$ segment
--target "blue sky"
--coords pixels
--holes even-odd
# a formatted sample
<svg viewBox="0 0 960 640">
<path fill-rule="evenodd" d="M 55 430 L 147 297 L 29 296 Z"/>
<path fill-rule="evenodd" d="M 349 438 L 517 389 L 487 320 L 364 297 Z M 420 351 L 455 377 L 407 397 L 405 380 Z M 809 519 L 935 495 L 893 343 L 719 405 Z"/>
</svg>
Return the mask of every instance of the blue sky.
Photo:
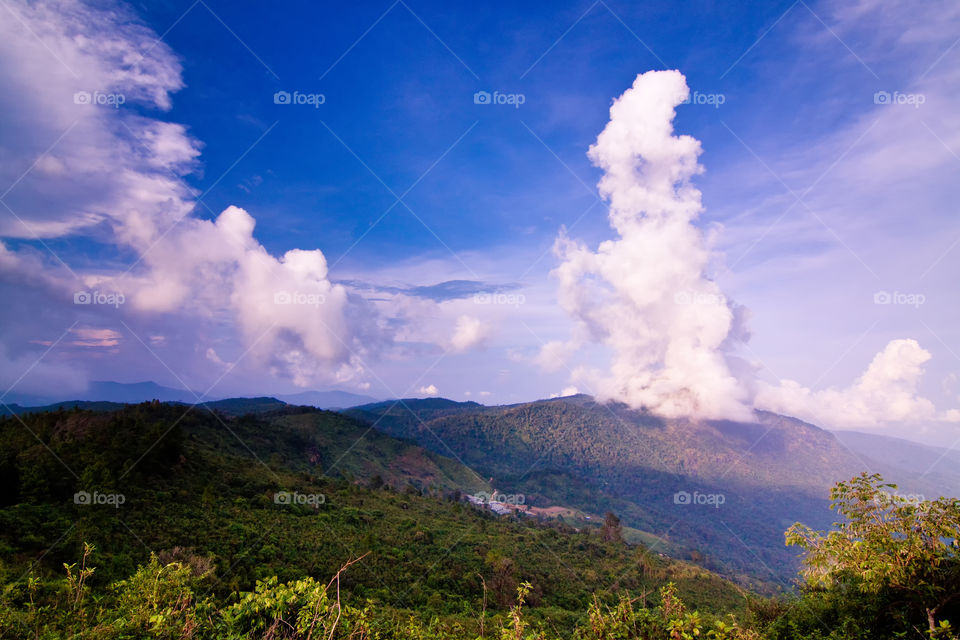
<svg viewBox="0 0 960 640">
<path fill-rule="evenodd" d="M 2 118 L 2 282 L 9 305 L 2 313 L 3 387 L 16 394 L 61 395 L 92 380 L 153 381 L 216 395 L 257 395 L 334 387 L 384 397 L 434 394 L 489 403 L 532 400 L 577 389 L 630 401 L 614 364 L 638 344 L 611 336 L 613 306 L 565 307 L 554 271 L 565 259 L 552 250 L 561 231 L 592 250 L 617 236 L 596 185 L 604 173 L 586 154 L 610 119 L 610 104 L 647 71 L 677 69 L 693 98 L 675 109 L 674 132 L 700 140 L 702 173 L 691 177 L 704 208 L 692 222 L 710 254 L 700 281 L 723 292 L 725 309 L 740 309 L 715 350 L 749 405 L 785 411 L 837 428 L 877 428 L 949 444 L 958 436 L 951 410 L 960 405 L 958 316 L 960 121 L 956 6 L 900 2 L 650 3 L 368 3 L 358 6 L 292 1 L 279 7 L 205 0 L 194 2 L 5 5 Z M 122 305 L 72 303 L 77 291 L 123 293 Z M 278 291 L 321 296 L 323 305 L 274 307 Z M 76 93 L 123 95 L 123 105 L 76 103 Z M 521 96 L 522 104 L 475 104 L 476 92 Z M 276 104 L 277 92 L 322 97 L 322 104 Z M 625 296 L 615 276 L 595 272 L 574 286 L 582 293 L 592 277 Z M 632 311 L 629 332 L 655 325 L 640 306 Z M 564 347 L 562 362 L 543 356 L 549 343 Z M 875 304 L 877 292 L 891 293 L 893 304 Z M 229 206 L 244 210 L 214 224 Z"/>
</svg>

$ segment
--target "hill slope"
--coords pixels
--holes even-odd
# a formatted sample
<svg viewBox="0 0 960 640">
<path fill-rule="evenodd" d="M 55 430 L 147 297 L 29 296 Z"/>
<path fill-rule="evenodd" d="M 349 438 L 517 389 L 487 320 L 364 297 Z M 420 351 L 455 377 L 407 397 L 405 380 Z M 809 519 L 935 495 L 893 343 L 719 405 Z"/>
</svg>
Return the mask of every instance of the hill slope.
<svg viewBox="0 0 960 640">
<path fill-rule="evenodd" d="M 692 607 L 717 611 L 742 608 L 745 594 L 735 586 L 699 568 L 564 526 L 508 517 L 499 518 L 451 498 L 451 488 L 488 488 L 462 465 L 335 413 L 293 408 L 274 413 L 231 417 L 194 407 L 148 403 L 109 413 L 57 411 L 0 419 L 0 573 L 10 582 L 29 570 L 62 571 L 62 562 L 76 562 L 83 541 L 96 544 L 94 588 L 130 574 L 153 550 L 165 558 L 216 566 L 214 591 L 251 590 L 256 579 L 276 574 L 284 581 L 308 575 L 325 580 L 348 559 L 370 552 L 343 580 L 344 598 L 360 603 L 369 598 L 377 607 L 418 608 L 449 617 L 482 607 L 481 577 L 488 583 L 491 608 L 508 607 L 517 582 L 528 579 L 535 586 L 529 602 L 560 616 L 580 616 L 595 591 L 604 597 L 622 589 L 648 593 L 673 580 Z"/>
<path fill-rule="evenodd" d="M 666 420 L 619 405 L 602 405 L 583 395 L 494 408 L 440 400 L 389 402 L 357 407 L 346 412 L 392 435 L 412 439 L 430 450 L 454 457 L 488 478 L 501 493 L 523 493 L 532 504 L 562 504 L 598 513 L 610 508 L 623 517 L 624 524 L 664 537 L 670 544 L 709 567 L 750 583 L 772 580 L 786 587 L 796 572 L 795 552 L 784 547 L 783 530 L 797 520 L 818 527 L 827 527 L 832 521 L 826 498 L 830 485 L 864 470 L 863 458 L 851 452 L 829 432 L 795 419 L 758 411 L 756 423 L 721 421 Z"/>
<path fill-rule="evenodd" d="M 872 470 L 891 478 L 897 478 L 901 485 L 900 490 L 923 495 L 929 499 L 941 496 L 960 496 L 960 451 L 929 446 L 899 438 L 853 431 L 834 431 L 833 435 L 853 452 L 875 465 Z"/>
</svg>

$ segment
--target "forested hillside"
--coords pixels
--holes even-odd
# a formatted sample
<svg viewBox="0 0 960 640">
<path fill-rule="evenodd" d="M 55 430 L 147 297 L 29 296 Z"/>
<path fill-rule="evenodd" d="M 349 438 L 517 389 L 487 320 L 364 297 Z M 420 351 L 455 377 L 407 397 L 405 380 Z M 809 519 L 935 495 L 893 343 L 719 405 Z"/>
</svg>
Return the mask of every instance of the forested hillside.
<svg viewBox="0 0 960 640">
<path fill-rule="evenodd" d="M 52 577 L 81 556 L 84 542 L 97 547 L 89 561 L 98 568 L 87 583 L 97 591 L 133 573 L 154 551 L 163 562 L 178 561 L 211 570 L 203 589 L 222 598 L 233 591 L 253 589 L 257 580 L 277 575 L 281 582 L 309 576 L 325 581 L 346 561 L 365 555 L 340 581 L 344 597 L 360 603 L 370 600 L 386 611 L 416 610 L 443 617 L 471 619 L 486 595 L 490 612 L 503 612 L 514 603 L 517 585 L 528 580 L 533 586 L 527 604 L 567 622 L 582 615 L 595 593 L 607 599 L 624 588 L 652 598 L 669 581 L 691 605 L 709 611 L 740 611 L 747 605 L 746 592 L 713 574 L 603 534 L 599 526 L 579 531 L 555 521 L 539 522 L 526 516 L 498 518 L 459 499 L 466 492 L 491 491 L 488 484 L 457 462 L 381 433 L 340 414 L 303 408 L 234 417 L 197 408 L 152 403 L 106 413 L 61 410 L 0 419 L 0 552 L 3 582 L 17 585 L 28 575 Z"/>
<path fill-rule="evenodd" d="M 355 408 L 347 412 L 392 435 L 415 440 L 421 446 L 457 458 L 492 480 L 499 491 L 524 493 L 532 504 L 562 504 L 596 512 L 612 510 L 621 515 L 625 524 L 664 538 L 674 551 L 755 588 L 788 587 L 799 565 L 796 552 L 783 546 L 782 531 L 798 519 L 820 528 L 830 524 L 826 495 L 834 480 L 872 469 L 876 462 L 852 452 L 829 432 L 795 419 L 759 411 L 756 422 L 666 420 L 616 404 L 600 404 L 583 395 L 496 408 L 437 399 L 379 403 Z M 891 477 L 902 483 L 916 477 Z"/>
<path fill-rule="evenodd" d="M 865 474 L 835 485 L 830 497 L 841 523 L 826 535 L 798 523 L 787 530 L 785 541 L 806 555 L 797 590 L 769 600 L 695 566 L 668 558 L 645 545 L 628 544 L 615 514 L 579 528 L 517 514 L 499 516 L 463 501 L 460 488 L 493 489 L 464 466 L 335 413 L 299 408 L 236 416 L 196 407 L 150 403 L 99 414 L 74 408 L 0 419 L 0 580 L 0 638 L 390 639 L 663 640 L 703 637 L 732 640 L 868 640 L 902 638 L 957 640 L 951 624 L 960 605 L 960 500 L 918 502 L 896 496 L 895 488 Z"/>
</svg>

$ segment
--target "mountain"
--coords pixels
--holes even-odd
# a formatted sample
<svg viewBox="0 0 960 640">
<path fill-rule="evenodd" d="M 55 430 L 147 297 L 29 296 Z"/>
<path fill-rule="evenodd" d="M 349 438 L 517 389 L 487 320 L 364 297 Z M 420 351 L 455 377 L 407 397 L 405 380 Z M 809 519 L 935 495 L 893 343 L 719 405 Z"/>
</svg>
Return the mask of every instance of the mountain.
<svg viewBox="0 0 960 640">
<path fill-rule="evenodd" d="M 227 415 L 236 416 L 251 414 L 260 414 L 276 412 L 284 409 L 289 405 L 273 397 L 245 397 L 241 398 L 231 398 L 204 402 L 202 407 L 210 410 L 214 410 Z"/>
<path fill-rule="evenodd" d="M 266 413 L 281 410 L 289 405 L 272 397 L 260 397 L 258 398 L 234 398 L 219 400 L 207 401 L 201 404 L 196 404 L 177 401 L 167 401 L 166 404 L 177 405 L 183 407 L 194 406 L 209 410 L 213 410 L 227 415 L 236 416 L 254 413 Z M 32 413 L 41 413 L 75 409 L 81 409 L 94 412 L 106 412 L 117 411 L 133 403 L 127 403 L 107 401 L 94 401 L 72 400 L 37 406 L 22 406 L 15 404 L 0 406 L 0 415 L 6 415 Z"/>
<path fill-rule="evenodd" d="M 930 499 L 942 496 L 960 496 L 960 451 L 930 446 L 896 437 L 852 431 L 836 431 L 832 434 L 853 453 L 872 463 L 871 471 L 879 472 L 888 478 L 899 478 L 905 485 L 899 491 L 909 490 Z"/>
<path fill-rule="evenodd" d="M 827 500 L 830 485 L 862 472 L 865 463 L 829 432 L 796 419 L 758 411 L 755 422 L 674 419 L 667 420 L 617 404 L 601 404 L 584 395 L 514 405 L 494 407 L 436 399 L 388 402 L 356 407 L 346 412 L 393 436 L 409 438 L 428 449 L 455 458 L 485 476 L 500 492 L 524 494 L 531 505 L 565 505 L 598 514 L 611 509 L 623 518 L 623 523 L 666 540 L 662 548 L 695 558 L 705 566 L 753 586 L 770 580 L 788 589 L 797 567 L 796 551 L 784 546 L 783 531 L 797 520 L 822 529 L 834 521 Z"/>
<path fill-rule="evenodd" d="M 203 397 L 203 393 L 195 393 L 188 390 L 165 387 L 150 381 L 135 383 L 121 383 L 109 381 L 95 381 L 90 383 L 88 390 L 78 399 L 97 401 L 106 401 L 128 403 L 137 403 L 156 399 L 162 402 L 177 402 L 192 403 L 196 402 L 198 397 Z"/>
<path fill-rule="evenodd" d="M 8 415 L 28 413 L 56 411 L 62 409 L 66 410 L 71 409 L 81 409 L 98 412 L 109 411 L 113 411 L 121 408 L 125 405 L 122 403 L 102 401 L 77 401 L 65 401 L 39 406 L 22 406 L 18 404 L 12 404 L 0 406 L 0 415 Z"/>
<path fill-rule="evenodd" d="M 942 494 L 958 495 L 957 453 L 898 439 L 851 432 L 833 433 L 792 418 L 757 411 L 755 422 L 666 420 L 616 404 L 599 404 L 587 395 L 497 407 L 438 398 L 385 401 L 358 406 L 338 414 L 290 405 L 274 397 L 216 399 L 192 410 L 178 402 L 165 405 L 180 416 L 203 414 L 227 427 L 203 435 L 234 455 L 252 452 L 259 459 L 306 471 L 327 470 L 339 476 L 466 494 L 495 489 L 505 495 L 522 496 L 527 505 L 561 517 L 572 527 L 592 526 L 607 509 L 623 517 L 624 537 L 674 557 L 689 558 L 752 589 L 788 588 L 797 566 L 795 551 L 783 545 L 783 531 L 797 520 L 824 529 L 835 519 L 826 507 L 829 487 L 866 469 L 900 485 L 900 493 L 929 497 Z M 76 407 L 101 413 L 116 412 L 124 406 L 113 402 L 70 401 L 37 408 L 10 407 L 17 413 L 60 412 Z M 230 435 L 234 418 L 246 427 L 262 425 L 243 438 Z"/>
<path fill-rule="evenodd" d="M 150 554 L 214 571 L 204 578 L 203 589 L 226 598 L 232 591 L 252 591 L 257 580 L 277 575 L 281 581 L 311 576 L 325 583 L 346 561 L 368 554 L 337 582 L 343 599 L 404 620 L 413 609 L 470 621 L 482 606 L 506 612 L 523 580 L 535 585 L 527 603 L 565 621 L 580 618 L 596 593 L 608 604 L 620 589 L 648 595 L 672 581 L 689 605 L 702 611 L 743 611 L 746 592 L 701 568 L 599 536 L 597 526 L 585 525 L 578 530 L 553 520 L 541 522 L 526 516 L 497 516 L 458 499 L 459 491 L 491 491 L 491 486 L 457 461 L 377 431 L 352 418 L 331 412 L 298 407 L 234 416 L 176 404 L 144 403 L 105 413 L 76 410 L 30 413 L 18 419 L 0 417 L 0 567 L 9 580 L 31 572 L 46 580 L 63 572 L 63 563 L 75 563 L 86 541 L 96 546 L 88 566 L 97 566 L 88 584 L 100 592 L 149 560 Z"/>
<path fill-rule="evenodd" d="M 134 404 L 154 400 L 192 404 L 196 403 L 199 396 L 207 404 L 220 398 L 207 396 L 202 393 L 166 387 L 151 381 L 135 383 L 121 383 L 109 381 L 95 381 L 90 383 L 86 391 L 72 394 L 68 397 L 27 395 L 12 393 L 5 398 L 8 406 L 49 408 L 58 405 L 66 406 L 77 401 L 90 402 L 105 402 Z M 275 399 L 288 404 L 314 407 L 324 409 L 344 408 L 376 402 L 374 397 L 338 390 L 319 391 L 313 390 L 296 393 L 274 396 Z"/>
<path fill-rule="evenodd" d="M 279 395 L 274 397 L 288 404 L 295 405 L 310 406 L 323 409 L 341 409 L 376 402 L 376 399 L 369 396 L 338 390 L 328 391 L 305 391 L 300 393 Z"/>
<path fill-rule="evenodd" d="M 195 400 L 188 402 L 175 400 L 163 402 L 180 405 L 194 405 L 234 416 L 256 413 L 267 413 L 277 411 L 289 406 L 314 406 L 308 403 L 288 403 L 273 397 L 242 397 L 217 400 L 206 400 L 198 405 Z M 0 405 L 0 415 L 20 414 L 34 412 L 46 412 L 64 409 L 78 408 L 93 411 L 113 411 L 121 408 L 126 404 L 137 404 L 133 402 L 70 400 L 35 406 L 22 406 L 18 404 Z M 343 392 L 307 392 L 313 394 L 331 393 L 330 398 L 343 400 L 367 397 Z"/>
<path fill-rule="evenodd" d="M 47 406 L 77 401 L 127 403 L 139 403 L 156 399 L 165 402 L 195 403 L 198 396 L 202 397 L 202 393 L 194 393 L 188 390 L 165 387 L 151 381 L 135 383 L 121 383 L 110 381 L 91 381 L 86 391 L 65 395 L 42 396 L 9 394 L 7 401 L 26 407 Z"/>
</svg>

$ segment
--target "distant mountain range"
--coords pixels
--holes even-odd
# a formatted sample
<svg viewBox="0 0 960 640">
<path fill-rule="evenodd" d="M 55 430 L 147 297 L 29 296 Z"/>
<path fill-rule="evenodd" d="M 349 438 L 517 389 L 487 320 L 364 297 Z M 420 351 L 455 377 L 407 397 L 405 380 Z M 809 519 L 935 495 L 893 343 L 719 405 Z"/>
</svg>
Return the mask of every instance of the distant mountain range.
<svg viewBox="0 0 960 640">
<path fill-rule="evenodd" d="M 151 381 L 135 383 L 121 383 L 109 381 L 96 381 L 90 383 L 89 388 L 83 393 L 73 394 L 68 397 L 27 395 L 12 393 L 4 399 L 7 405 L 21 408 L 28 407 L 46 407 L 54 405 L 72 406 L 76 401 L 122 403 L 132 404 L 154 400 L 192 404 L 196 403 L 198 397 L 203 397 L 203 393 L 166 387 Z M 273 397 L 287 404 L 309 406 L 325 409 L 344 408 L 377 401 L 374 397 L 338 390 L 319 391 L 313 390 Z M 223 399 L 223 397 L 204 397 L 205 402 Z"/>
<path fill-rule="evenodd" d="M 288 404 L 306 406 L 327 409 L 338 409 L 347 408 L 377 401 L 369 396 L 338 390 L 328 391 L 306 391 L 294 394 L 276 395 L 277 399 Z"/>
<path fill-rule="evenodd" d="M 15 404 L 22 407 L 34 407 L 51 405 L 75 401 L 86 401 L 129 403 L 137 403 L 156 399 L 162 402 L 195 402 L 198 395 L 186 390 L 166 387 L 151 381 L 135 383 L 121 383 L 109 381 L 94 381 L 89 383 L 87 390 L 80 393 L 45 395 L 10 393 L 4 398 L 4 402 L 9 405 Z"/>
<path fill-rule="evenodd" d="M 901 438 L 851 431 L 835 431 L 834 436 L 852 452 L 867 461 L 873 461 L 877 463 L 871 471 L 879 472 L 889 478 L 906 478 L 901 491 L 911 488 L 920 492 L 926 492 L 925 497 L 956 496 L 960 493 L 960 450 L 929 446 Z"/>
</svg>

